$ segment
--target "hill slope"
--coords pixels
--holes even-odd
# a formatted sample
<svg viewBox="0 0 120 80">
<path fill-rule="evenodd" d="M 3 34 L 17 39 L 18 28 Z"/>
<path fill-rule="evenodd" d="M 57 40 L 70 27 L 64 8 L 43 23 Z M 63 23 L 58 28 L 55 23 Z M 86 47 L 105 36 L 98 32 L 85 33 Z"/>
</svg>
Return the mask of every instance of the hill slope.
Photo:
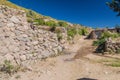
<svg viewBox="0 0 120 80">
<path fill-rule="evenodd" d="M 17 9 L 23 10 L 27 13 L 28 21 L 34 21 L 35 19 L 39 19 L 40 18 L 45 20 L 46 19 L 49 21 L 51 21 L 49 20 L 57 22 L 59 21 L 48 16 L 44 16 L 32 10 L 27 9 L 17 5 L 13 3 L 8 0 L 0 0 L 0 5 L 5 5 L 12 8 Z"/>
<path fill-rule="evenodd" d="M 67 28 L 68 32 L 68 35 L 72 37 L 77 33 L 81 34 L 79 35 L 84 35 L 87 33 L 85 32 L 90 32 L 91 30 L 91 28 L 81 25 L 77 24 L 78 25 L 70 23 L 65 21 L 57 20 L 48 16 L 45 16 L 38 13 L 32 10 L 27 9 L 17 5 L 13 3 L 8 0 L 0 0 L 0 5 L 5 5 L 12 8 L 21 10 L 25 11 L 27 16 L 27 20 L 28 22 L 34 24 L 32 25 L 37 25 L 37 26 L 41 25 L 44 26 L 48 26 L 54 29 L 54 28 L 59 27 L 63 27 Z"/>
</svg>

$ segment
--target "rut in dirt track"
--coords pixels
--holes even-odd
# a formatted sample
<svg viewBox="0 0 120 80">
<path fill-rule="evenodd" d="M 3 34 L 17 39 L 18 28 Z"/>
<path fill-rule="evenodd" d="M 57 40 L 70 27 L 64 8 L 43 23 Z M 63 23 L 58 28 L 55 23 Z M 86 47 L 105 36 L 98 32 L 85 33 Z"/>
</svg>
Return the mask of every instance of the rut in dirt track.
<svg viewBox="0 0 120 80">
<path fill-rule="evenodd" d="M 85 56 L 89 54 L 91 54 L 95 52 L 95 47 L 91 45 L 93 44 L 91 43 L 87 44 L 85 44 L 78 50 L 76 54 L 73 58 L 74 59 L 78 59 Z"/>
</svg>

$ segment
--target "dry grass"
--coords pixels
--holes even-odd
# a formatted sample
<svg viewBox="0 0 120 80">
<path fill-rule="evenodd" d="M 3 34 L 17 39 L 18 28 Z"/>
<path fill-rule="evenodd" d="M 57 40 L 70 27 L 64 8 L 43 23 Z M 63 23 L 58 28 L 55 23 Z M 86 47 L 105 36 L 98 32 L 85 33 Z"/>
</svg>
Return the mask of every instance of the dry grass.
<svg viewBox="0 0 120 80">
<path fill-rule="evenodd" d="M 100 59 L 102 60 L 98 60 L 98 62 L 108 66 L 116 67 L 120 67 L 120 60 L 118 59 Z"/>
<path fill-rule="evenodd" d="M 22 10 L 24 10 L 27 14 L 30 10 L 23 7 L 17 5 L 7 0 L 0 0 L 0 5 L 5 5 L 12 8 Z M 45 17 L 40 14 L 36 12 L 31 10 L 34 14 L 33 18 L 34 16 L 36 18 L 41 17 L 39 18 L 43 17 L 41 18 Z"/>
</svg>

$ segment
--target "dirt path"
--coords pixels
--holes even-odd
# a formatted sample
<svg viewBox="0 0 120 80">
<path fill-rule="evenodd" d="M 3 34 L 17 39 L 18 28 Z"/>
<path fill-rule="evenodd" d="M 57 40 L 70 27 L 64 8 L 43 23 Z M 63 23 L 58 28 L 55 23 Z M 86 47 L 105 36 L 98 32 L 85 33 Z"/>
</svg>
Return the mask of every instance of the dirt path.
<svg viewBox="0 0 120 80">
<path fill-rule="evenodd" d="M 85 40 L 81 39 L 78 39 L 77 44 L 69 46 L 69 52 L 71 52 L 70 54 L 62 55 L 57 57 L 51 58 L 49 58 L 44 61 L 39 61 L 35 64 L 33 64 L 33 70 L 31 71 L 24 72 L 20 72 L 11 77 L 11 79 L 9 80 L 120 80 L 120 68 L 114 68 L 106 66 L 103 65 L 93 61 L 96 59 L 102 58 L 99 56 L 97 56 L 93 54 L 91 54 L 93 50 L 93 47 L 91 47 L 92 41 Z M 18 75 L 21 78 L 17 78 Z M 82 55 L 82 59 L 81 57 Z"/>
</svg>

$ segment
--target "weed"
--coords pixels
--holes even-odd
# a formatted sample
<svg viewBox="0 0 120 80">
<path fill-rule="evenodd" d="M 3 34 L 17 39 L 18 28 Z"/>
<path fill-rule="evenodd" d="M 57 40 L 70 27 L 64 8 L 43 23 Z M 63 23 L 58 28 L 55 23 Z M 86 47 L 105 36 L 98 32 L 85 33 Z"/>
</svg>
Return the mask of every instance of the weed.
<svg viewBox="0 0 120 80">
<path fill-rule="evenodd" d="M 19 70 L 20 68 L 21 67 L 12 65 L 10 61 L 6 60 L 5 59 L 2 69 L 1 67 L 1 71 L 2 71 L 9 74 L 9 75 L 13 74 Z"/>
</svg>

